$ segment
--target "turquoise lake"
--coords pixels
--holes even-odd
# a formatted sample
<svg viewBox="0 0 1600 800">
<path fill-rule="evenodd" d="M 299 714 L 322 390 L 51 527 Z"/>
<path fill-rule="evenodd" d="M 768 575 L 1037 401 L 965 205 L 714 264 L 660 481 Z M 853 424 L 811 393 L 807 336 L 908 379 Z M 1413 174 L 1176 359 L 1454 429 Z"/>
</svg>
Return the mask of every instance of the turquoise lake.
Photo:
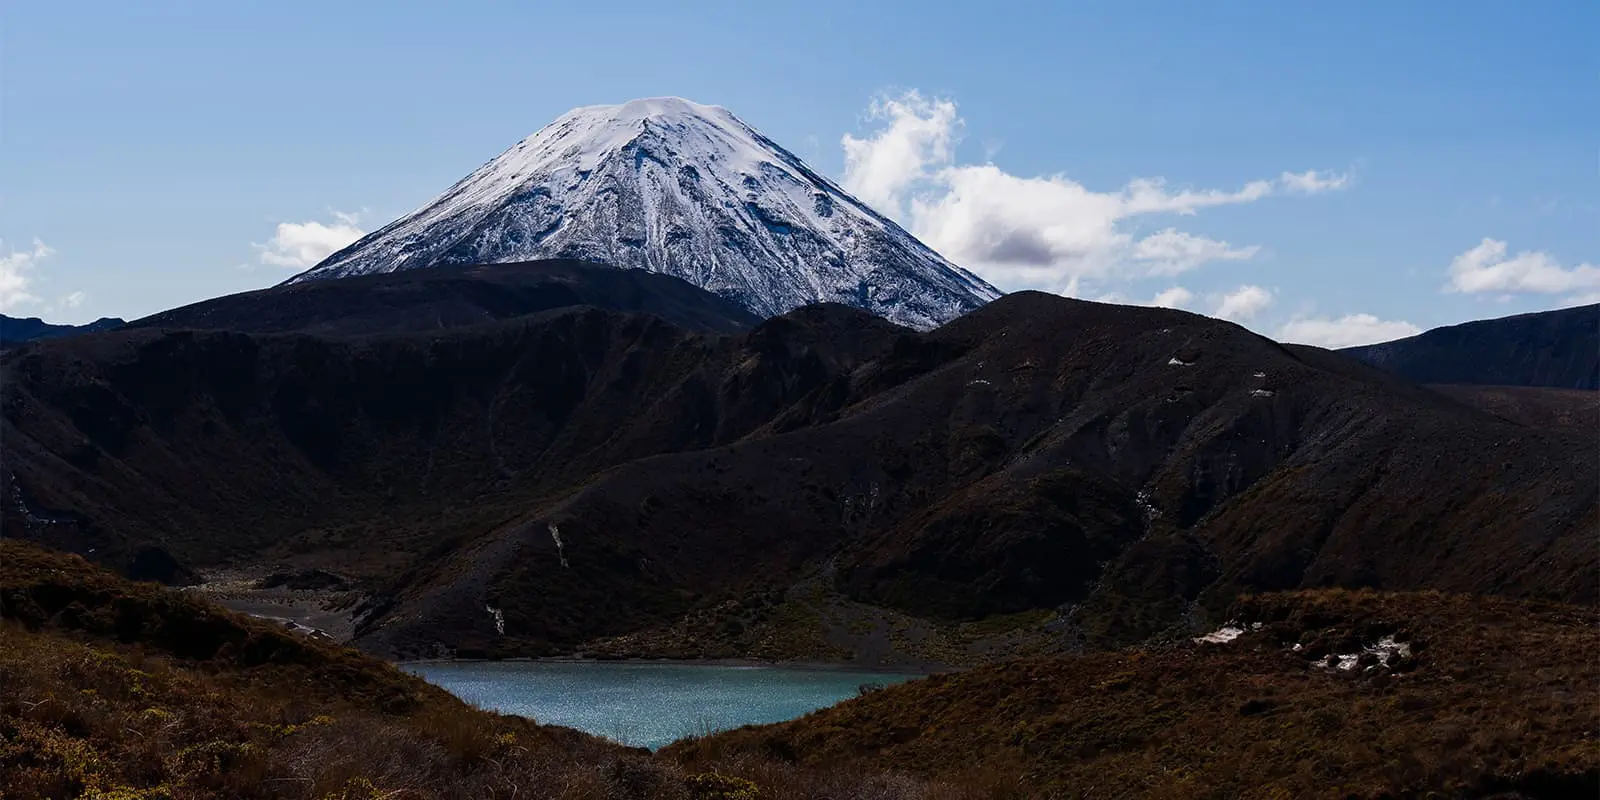
<svg viewBox="0 0 1600 800">
<path fill-rule="evenodd" d="M 567 726 L 629 745 L 655 749 L 683 737 L 747 725 L 789 720 L 856 695 L 863 683 L 893 684 L 921 675 L 782 667 L 631 663 L 441 662 L 403 665 L 405 669 L 482 708 L 531 718 L 541 723 Z"/>
</svg>

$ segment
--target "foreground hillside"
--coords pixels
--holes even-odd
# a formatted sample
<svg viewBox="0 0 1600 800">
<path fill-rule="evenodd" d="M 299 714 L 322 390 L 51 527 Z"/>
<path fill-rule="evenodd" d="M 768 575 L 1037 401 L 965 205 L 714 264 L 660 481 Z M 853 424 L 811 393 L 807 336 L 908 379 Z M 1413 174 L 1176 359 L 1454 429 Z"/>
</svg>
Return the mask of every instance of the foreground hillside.
<svg viewBox="0 0 1600 800">
<path fill-rule="evenodd" d="M 606 653 L 968 664 L 1021 653 L 1071 652 L 1184 634 L 1215 624 L 1238 593 L 1336 585 L 1490 593 L 1585 603 L 1597 599 L 1600 470 L 1588 432 L 1535 428 L 1470 407 L 1322 349 L 1283 346 L 1228 323 L 1182 312 L 1087 303 L 1033 292 L 1006 296 L 940 329 L 920 334 L 843 306 L 810 306 L 738 333 L 682 321 L 726 317 L 727 302 L 683 284 L 671 314 L 610 291 L 619 271 L 568 263 L 497 266 L 487 292 L 569 278 L 589 288 L 571 305 L 426 331 L 395 331 L 387 313 L 370 315 L 376 333 L 320 328 L 339 307 L 383 308 L 382 298 L 294 304 L 327 288 L 290 286 L 207 307 L 231 309 L 219 324 L 259 333 L 138 328 L 27 346 L 0 358 L 0 432 L 5 441 L 4 532 L 88 555 L 137 576 L 192 583 L 216 569 L 331 572 L 366 596 L 351 615 L 356 644 L 384 655 Z M 471 295 L 472 274 L 415 272 L 358 280 L 381 297 L 431 298 L 414 287 L 441 280 Z"/>
<path fill-rule="evenodd" d="M 742 729 L 672 746 L 665 753 L 691 767 L 742 756 L 778 757 L 799 765 L 856 763 L 865 768 L 897 768 L 929 776 L 960 774 L 979 767 L 1010 780 L 1017 797 L 1307 798 L 1445 797 L 1594 798 L 1600 791 L 1600 715 L 1594 688 L 1600 685 L 1600 630 L 1595 609 L 1438 594 L 1387 594 L 1334 590 L 1243 598 L 1218 640 L 1079 657 L 1023 660 L 894 686 L 784 724 Z"/>
<path fill-rule="evenodd" d="M 130 584 L 90 567 L 75 557 L 54 555 L 9 541 L 0 544 L 0 753 L 0 794 L 8 798 L 56 797 L 141 798 L 190 797 L 365 797 L 381 795 L 398 781 L 434 796 L 477 797 L 519 781 L 550 791 L 605 762 L 625 771 L 642 756 L 580 734 L 472 711 L 447 694 L 378 661 L 250 621 L 153 585 Z M 496 764 L 520 753 L 534 763 L 512 772 Z"/>
<path fill-rule="evenodd" d="M 787 724 L 742 729 L 679 743 L 653 756 L 572 731 L 476 710 L 380 661 L 223 611 L 184 592 L 124 581 L 79 559 L 0 541 L 0 791 L 4 797 L 187 800 L 191 798 L 570 798 L 950 800 L 1080 797 L 1402 797 L 1591 798 L 1600 790 L 1600 720 L 1593 703 L 1600 672 L 1595 609 L 1427 593 L 1399 594 L 1331 590 L 1247 597 L 1231 608 L 1230 626 L 1211 639 L 1109 653 L 1023 660 L 878 690 Z"/>
<path fill-rule="evenodd" d="M 101 800 L 186 800 L 190 798 L 464 798 L 513 797 L 656 800 L 747 800 L 751 798 L 962 798 L 982 795 L 873 771 L 815 770 L 749 757 L 715 769 L 749 774 L 762 784 L 710 770 L 685 771 L 676 764 L 578 732 L 475 710 L 438 689 L 371 657 L 304 638 L 153 585 L 127 583 L 72 556 L 58 555 L 14 542 L 0 543 L 0 795 L 10 800 L 79 797 Z"/>
<path fill-rule="evenodd" d="M 1412 337 L 1384 343 L 1346 349 L 1344 354 L 1420 383 L 1550 387 L 1589 390 L 1600 389 L 1600 303 L 1577 307 L 1466 323 L 1433 329 Z"/>
</svg>

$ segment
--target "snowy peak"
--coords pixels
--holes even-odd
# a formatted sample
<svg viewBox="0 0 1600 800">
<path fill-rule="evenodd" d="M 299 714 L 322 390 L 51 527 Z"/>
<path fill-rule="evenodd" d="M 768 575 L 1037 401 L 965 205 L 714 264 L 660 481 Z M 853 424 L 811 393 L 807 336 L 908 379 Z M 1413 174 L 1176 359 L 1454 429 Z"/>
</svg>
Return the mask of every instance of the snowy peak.
<svg viewBox="0 0 1600 800">
<path fill-rule="evenodd" d="M 424 207 L 345 248 L 291 282 L 450 264 L 574 258 L 674 275 L 736 301 L 765 317 L 816 302 L 840 302 L 874 311 L 895 322 L 922 329 L 938 325 L 1000 295 L 993 287 L 949 262 L 723 108 L 670 97 L 574 109 L 491 160 Z"/>
<path fill-rule="evenodd" d="M 697 145 L 703 156 L 729 158 L 742 154 L 756 162 L 764 157 L 753 141 L 754 132 L 722 107 L 699 104 L 681 98 L 665 97 L 635 100 L 623 104 L 582 107 L 569 112 L 515 147 L 512 152 L 529 146 L 528 155 L 537 158 L 553 154 L 572 161 L 576 170 L 594 169 L 601 159 L 643 138 L 651 138 L 662 144 L 675 139 L 688 146 Z"/>
</svg>

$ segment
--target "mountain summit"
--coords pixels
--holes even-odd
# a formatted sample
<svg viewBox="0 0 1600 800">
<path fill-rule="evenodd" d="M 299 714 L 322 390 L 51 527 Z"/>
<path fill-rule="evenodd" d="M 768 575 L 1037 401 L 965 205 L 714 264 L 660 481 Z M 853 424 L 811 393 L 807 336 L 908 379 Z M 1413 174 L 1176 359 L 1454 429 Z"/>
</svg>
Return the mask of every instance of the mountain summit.
<svg viewBox="0 0 1600 800">
<path fill-rule="evenodd" d="M 759 315 L 772 316 L 812 302 L 839 302 L 871 311 L 897 323 L 923 329 L 937 326 L 1000 295 L 992 285 L 951 263 L 723 108 L 673 97 L 575 109 L 491 160 L 420 209 L 342 249 L 290 282 L 385 272 L 444 264 L 512 262 L 543 258 L 583 259 L 673 275 L 736 301 Z"/>
</svg>

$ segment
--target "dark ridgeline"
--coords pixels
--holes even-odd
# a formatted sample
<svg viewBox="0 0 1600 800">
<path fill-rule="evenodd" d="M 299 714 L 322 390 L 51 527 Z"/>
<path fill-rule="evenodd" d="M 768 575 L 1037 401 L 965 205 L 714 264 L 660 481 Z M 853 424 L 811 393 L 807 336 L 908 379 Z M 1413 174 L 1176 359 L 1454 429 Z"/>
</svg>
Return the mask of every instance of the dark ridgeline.
<svg viewBox="0 0 1600 800">
<path fill-rule="evenodd" d="M 1342 350 L 1344 354 L 1420 383 L 1545 387 L 1588 390 L 1600 389 L 1600 304 L 1471 322 L 1434 329 L 1410 338 Z"/>
<path fill-rule="evenodd" d="M 811 306 L 759 323 L 720 298 L 664 276 L 563 262 L 428 270 L 284 287 L 211 301 L 136 322 L 128 329 L 23 347 L 0 359 L 6 454 L 4 531 L 122 564 L 170 555 L 172 573 L 218 563 L 294 562 L 347 574 L 375 591 L 356 643 L 387 655 L 432 652 L 436 646 L 536 654 L 665 624 L 714 599 L 769 596 L 805 579 L 821 580 L 854 599 L 934 619 L 963 620 L 1033 609 L 1069 608 L 1067 635 L 1089 647 L 1137 640 L 1204 617 L 1215 621 L 1240 591 L 1336 585 L 1480 592 L 1594 602 L 1599 482 L 1591 432 L 1534 428 L 1478 410 L 1325 349 L 1282 346 L 1231 324 L 1179 311 L 1095 304 L 1032 292 L 1009 295 L 934 331 L 918 333 L 841 305 Z M 503 610 L 506 635 L 497 634 L 484 604 Z"/>
<path fill-rule="evenodd" d="M 0 349 L 15 346 L 25 342 L 91 332 L 114 329 L 123 325 L 124 321 L 118 318 L 104 318 L 82 325 L 51 324 L 37 317 L 21 318 L 0 314 Z"/>
<path fill-rule="evenodd" d="M 623 312 L 648 313 L 687 330 L 726 333 L 750 328 L 761 321 L 737 304 L 709 294 L 680 279 L 641 270 L 627 270 L 571 260 L 548 260 L 536 262 L 450 266 L 286 285 L 199 302 L 134 321 L 128 327 L 349 336 L 428 331 L 485 323 L 557 309 L 588 305 Z"/>
</svg>

